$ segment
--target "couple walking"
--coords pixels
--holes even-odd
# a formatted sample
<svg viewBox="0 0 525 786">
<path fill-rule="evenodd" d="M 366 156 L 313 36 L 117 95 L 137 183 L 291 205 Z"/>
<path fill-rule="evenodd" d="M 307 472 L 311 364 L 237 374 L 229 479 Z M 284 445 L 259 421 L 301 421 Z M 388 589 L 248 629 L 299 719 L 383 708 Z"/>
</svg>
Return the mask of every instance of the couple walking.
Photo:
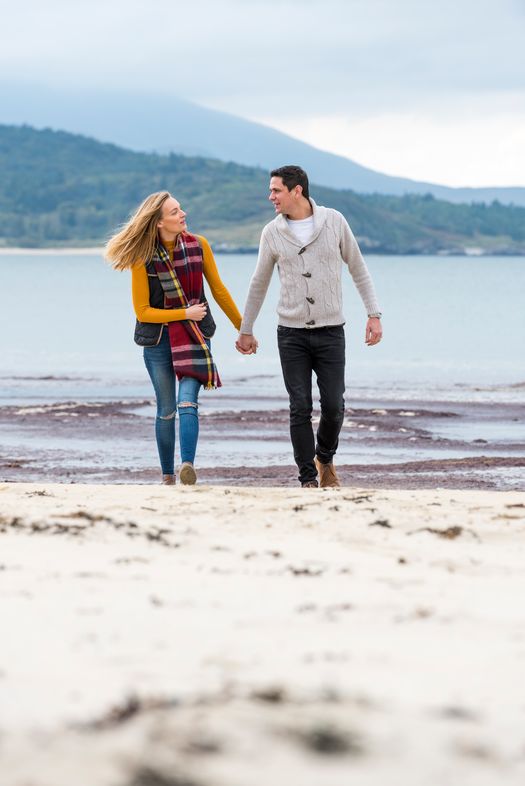
<svg viewBox="0 0 525 786">
<path fill-rule="evenodd" d="M 257 265 L 249 287 L 243 318 L 220 277 L 211 248 L 204 237 L 187 232 L 186 215 L 178 201 L 166 191 L 152 194 L 142 203 L 127 225 L 107 242 L 106 256 L 117 270 L 131 269 L 133 302 L 136 317 L 135 342 L 143 347 L 145 364 L 155 391 L 157 407 L 155 431 L 164 484 L 175 484 L 175 415 L 178 410 L 181 463 L 179 474 L 181 484 L 196 483 L 195 458 L 199 431 L 198 398 L 200 387 L 213 388 L 222 385 L 211 352 L 211 338 L 216 328 L 207 306 L 203 285 L 203 275 L 215 300 L 239 333 L 235 348 L 243 354 L 256 354 L 258 343 L 252 331 L 276 265 L 280 276 L 277 339 L 284 380 L 290 401 L 290 434 L 302 487 L 336 487 L 340 485 L 333 461 L 344 416 L 345 339 L 341 284 L 342 263 L 346 264 L 368 314 L 364 342 L 373 347 L 382 337 L 380 317 L 372 280 L 348 223 L 338 211 L 316 205 L 309 193 L 308 176 L 299 166 L 284 166 L 271 172 L 269 197 L 277 215 L 262 231 Z M 312 426 L 312 372 L 316 375 L 320 393 L 321 416 L 315 441 Z"/>
</svg>

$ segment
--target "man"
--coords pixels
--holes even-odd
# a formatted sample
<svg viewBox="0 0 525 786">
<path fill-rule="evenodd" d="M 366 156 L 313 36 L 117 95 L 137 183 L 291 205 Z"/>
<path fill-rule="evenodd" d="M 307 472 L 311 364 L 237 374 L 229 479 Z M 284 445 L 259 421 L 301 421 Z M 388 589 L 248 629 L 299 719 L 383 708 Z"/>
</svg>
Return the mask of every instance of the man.
<svg viewBox="0 0 525 786">
<path fill-rule="evenodd" d="M 269 197 L 277 215 L 262 231 L 257 265 L 250 285 L 236 349 L 245 354 L 255 353 L 257 345 L 252 328 L 264 300 L 275 265 L 277 265 L 281 284 L 278 306 L 278 345 L 284 380 L 290 402 L 290 434 L 302 487 L 339 487 L 340 483 L 333 463 L 344 415 L 345 342 L 341 284 L 342 262 L 347 265 L 368 314 L 365 341 L 371 347 L 382 338 L 381 317 L 372 281 L 355 239 L 345 218 L 336 210 L 319 206 L 310 198 L 307 173 L 298 166 L 284 166 L 271 172 Z M 312 371 L 316 374 L 320 394 L 321 414 L 315 445 L 312 424 Z"/>
</svg>

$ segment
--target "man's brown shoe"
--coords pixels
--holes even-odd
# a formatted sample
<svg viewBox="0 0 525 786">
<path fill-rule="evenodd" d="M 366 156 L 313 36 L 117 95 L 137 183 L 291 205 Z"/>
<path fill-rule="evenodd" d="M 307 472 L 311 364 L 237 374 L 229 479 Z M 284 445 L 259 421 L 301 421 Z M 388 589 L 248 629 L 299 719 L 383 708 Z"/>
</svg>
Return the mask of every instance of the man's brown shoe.
<svg viewBox="0 0 525 786">
<path fill-rule="evenodd" d="M 318 488 L 319 485 L 317 480 L 313 480 L 302 483 L 301 486 L 303 488 Z"/>
<path fill-rule="evenodd" d="M 167 485 L 175 485 L 176 483 L 176 477 L 175 475 L 171 475 L 167 474 L 169 475 L 163 475 L 162 480 L 162 484 Z"/>
<path fill-rule="evenodd" d="M 320 488 L 340 488 L 341 485 L 334 466 L 333 462 L 326 464 L 322 463 L 316 455 L 315 460 L 315 464 L 319 474 L 320 484 Z"/>
</svg>

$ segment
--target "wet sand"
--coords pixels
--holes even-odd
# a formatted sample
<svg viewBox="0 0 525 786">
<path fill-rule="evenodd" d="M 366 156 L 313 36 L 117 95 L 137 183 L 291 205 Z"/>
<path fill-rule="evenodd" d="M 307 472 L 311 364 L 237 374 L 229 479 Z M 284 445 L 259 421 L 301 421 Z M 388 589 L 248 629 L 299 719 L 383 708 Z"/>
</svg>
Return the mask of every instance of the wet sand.
<svg viewBox="0 0 525 786">
<path fill-rule="evenodd" d="M 525 490 L 525 413 L 522 404 L 427 402 L 411 402 L 359 405 L 347 409 L 336 462 L 343 484 L 383 488 L 481 488 L 499 490 Z M 153 406 L 149 398 L 123 401 L 57 402 L 0 407 L 0 479 L 6 481 L 40 481 L 118 483 L 149 483 L 158 480 L 159 472 L 153 433 Z M 292 459 L 286 406 L 275 408 L 275 401 L 262 397 L 248 409 L 238 408 L 228 398 L 221 401 L 222 409 L 206 400 L 201 406 L 201 430 L 197 460 L 200 480 L 206 484 L 296 486 L 298 473 Z"/>
<path fill-rule="evenodd" d="M 525 777 L 525 629 L 522 600 L 525 523 L 525 493 L 456 491 L 313 490 L 208 487 L 180 488 L 139 485 L 82 485 L 5 483 L 0 485 L 0 624 L 3 634 L 0 655 L 0 754 L 3 786 L 262 786 L 277 784 L 309 786 L 445 786 L 521 786 Z"/>
</svg>

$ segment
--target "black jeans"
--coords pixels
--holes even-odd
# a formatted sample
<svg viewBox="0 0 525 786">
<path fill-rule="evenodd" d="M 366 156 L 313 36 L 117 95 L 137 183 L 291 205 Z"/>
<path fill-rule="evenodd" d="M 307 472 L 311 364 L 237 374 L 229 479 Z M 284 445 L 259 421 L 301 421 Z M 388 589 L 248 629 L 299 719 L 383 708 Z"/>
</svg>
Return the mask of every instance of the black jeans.
<svg viewBox="0 0 525 786">
<path fill-rule="evenodd" d="M 338 440 L 344 416 L 344 404 L 345 338 L 343 325 L 310 329 L 278 326 L 278 346 L 285 384 L 290 400 L 290 431 L 295 460 L 299 470 L 299 481 L 303 483 L 316 479 L 317 473 L 314 462 L 315 454 L 322 463 L 331 463 L 338 446 Z M 321 415 L 317 433 L 317 441 L 315 445 L 312 424 L 312 371 L 316 374 L 320 395 Z"/>
</svg>

